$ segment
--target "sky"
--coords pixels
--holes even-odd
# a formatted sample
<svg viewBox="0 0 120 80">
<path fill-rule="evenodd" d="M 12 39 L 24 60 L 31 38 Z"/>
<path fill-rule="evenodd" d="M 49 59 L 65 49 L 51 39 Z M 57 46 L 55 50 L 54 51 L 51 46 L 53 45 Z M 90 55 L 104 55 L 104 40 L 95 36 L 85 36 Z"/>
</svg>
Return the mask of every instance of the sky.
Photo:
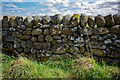
<svg viewBox="0 0 120 80">
<path fill-rule="evenodd" d="M 118 6 L 119 0 L 1 0 L 2 4 L 0 4 L 2 9 L 2 16 L 5 15 L 14 16 L 12 15 L 28 16 L 34 16 L 36 15 L 43 16 L 47 15 L 52 16 L 56 14 L 62 14 L 64 16 L 68 14 L 72 14 L 70 15 L 76 14 L 80 14 L 84 13 L 88 15 L 97 16 L 95 15 L 102 14 L 104 16 L 110 14 L 118 14 L 119 11 L 117 10 L 119 9 Z"/>
</svg>

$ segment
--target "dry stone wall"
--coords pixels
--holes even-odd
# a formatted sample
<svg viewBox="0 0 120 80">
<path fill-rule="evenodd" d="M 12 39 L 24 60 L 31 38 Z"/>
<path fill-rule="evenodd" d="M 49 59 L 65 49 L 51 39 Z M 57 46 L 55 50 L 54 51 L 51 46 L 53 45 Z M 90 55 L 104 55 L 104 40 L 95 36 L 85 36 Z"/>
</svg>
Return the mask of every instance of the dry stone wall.
<svg viewBox="0 0 120 80">
<path fill-rule="evenodd" d="M 12 53 L 11 54 L 15 56 L 16 55 L 15 53 L 19 54 L 23 56 L 26 56 L 30 58 L 38 60 L 45 61 L 49 59 L 56 60 L 60 57 L 64 58 L 69 57 L 73 58 L 77 58 L 80 56 L 89 56 L 93 55 L 95 60 L 99 61 L 102 60 L 106 60 L 107 62 L 111 62 L 120 63 L 120 15 L 117 14 L 113 15 L 111 14 L 103 17 L 103 16 L 99 14 L 99 15 L 95 17 L 93 16 L 88 16 L 85 14 L 78 15 L 80 14 L 78 14 L 62 16 L 61 14 L 55 14 L 52 18 L 49 16 L 40 17 L 40 16 L 29 17 L 15 16 L 3 16 L 2 23 L 2 36 L 3 52 L 6 51 L 12 51 Z M 91 27 L 85 27 L 87 23 Z M 95 28 L 95 23 L 99 27 Z"/>
</svg>

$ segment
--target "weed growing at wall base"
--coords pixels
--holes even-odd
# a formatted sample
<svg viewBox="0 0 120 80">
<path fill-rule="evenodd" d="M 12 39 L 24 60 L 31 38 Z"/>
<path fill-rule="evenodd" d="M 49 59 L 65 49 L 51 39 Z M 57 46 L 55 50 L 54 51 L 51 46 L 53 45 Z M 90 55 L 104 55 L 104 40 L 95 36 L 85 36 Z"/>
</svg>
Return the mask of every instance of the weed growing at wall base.
<svg viewBox="0 0 120 80">
<path fill-rule="evenodd" d="M 2 54 L 2 78 L 84 78 L 88 79 L 101 78 L 112 78 L 116 79 L 120 78 L 120 68 L 116 66 L 110 66 L 108 65 L 103 61 L 101 65 L 95 62 L 93 59 L 89 58 L 86 57 L 86 58 L 75 59 L 75 60 L 69 58 L 65 59 L 61 59 L 58 61 L 50 61 L 42 62 L 32 61 L 24 57 L 19 57 L 18 59 L 14 58 L 12 58 L 4 54 Z"/>
</svg>

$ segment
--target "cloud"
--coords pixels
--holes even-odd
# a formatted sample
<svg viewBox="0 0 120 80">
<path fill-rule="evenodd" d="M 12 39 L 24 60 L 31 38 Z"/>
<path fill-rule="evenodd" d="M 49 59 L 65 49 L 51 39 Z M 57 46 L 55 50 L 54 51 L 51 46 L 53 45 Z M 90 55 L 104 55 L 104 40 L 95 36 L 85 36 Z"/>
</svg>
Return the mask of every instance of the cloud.
<svg viewBox="0 0 120 80">
<path fill-rule="evenodd" d="M 7 8 L 6 11 L 7 12 L 11 13 L 12 14 L 11 10 L 12 11 L 13 11 L 17 10 L 19 14 L 33 16 L 31 15 L 35 15 L 37 14 L 41 16 L 50 15 L 50 16 L 54 15 L 58 13 L 62 14 L 63 16 L 69 14 L 73 15 L 73 14 L 77 13 L 78 14 L 84 13 L 88 15 L 92 15 L 95 16 L 99 14 L 105 15 L 110 14 L 117 14 L 118 12 L 118 0 L 92 0 L 90 1 L 95 1 L 97 2 L 92 2 L 92 3 L 88 0 L 74 0 L 76 1 L 72 0 L 44 0 L 44 2 L 37 3 L 38 5 L 33 6 L 35 7 L 31 7 L 32 5 L 29 7 L 19 8 L 19 5 L 17 8 L 17 6 L 12 4 L 12 3 L 8 5 L 7 3 L 7 7 L 12 7 L 14 8 Z M 17 0 L 13 0 L 15 1 Z M 19 12 L 20 11 L 22 12 Z"/>
<path fill-rule="evenodd" d="M 7 4 L 4 6 L 16 8 L 19 6 L 13 5 L 13 3 L 9 3 L 11 4 Z"/>
<path fill-rule="evenodd" d="M 81 5 L 81 2 L 75 2 L 74 5 L 74 7 L 79 7 L 80 9 Z"/>
<path fill-rule="evenodd" d="M 15 2 L 24 2 L 24 0 L 12 0 Z"/>
<path fill-rule="evenodd" d="M 20 12 L 22 11 L 18 11 L 16 12 Z"/>
<path fill-rule="evenodd" d="M 45 5 L 49 7 L 52 7 L 54 5 L 51 3 L 46 3 Z"/>
<path fill-rule="evenodd" d="M 16 11 L 12 11 L 10 12 L 14 12 Z"/>
<path fill-rule="evenodd" d="M 70 1 L 68 0 L 46 0 L 46 2 L 49 2 L 54 4 L 59 3 L 68 3 Z"/>
<path fill-rule="evenodd" d="M 83 4 L 81 5 L 85 6 L 89 6 L 91 4 L 87 1 L 85 1 L 81 3 Z"/>
</svg>

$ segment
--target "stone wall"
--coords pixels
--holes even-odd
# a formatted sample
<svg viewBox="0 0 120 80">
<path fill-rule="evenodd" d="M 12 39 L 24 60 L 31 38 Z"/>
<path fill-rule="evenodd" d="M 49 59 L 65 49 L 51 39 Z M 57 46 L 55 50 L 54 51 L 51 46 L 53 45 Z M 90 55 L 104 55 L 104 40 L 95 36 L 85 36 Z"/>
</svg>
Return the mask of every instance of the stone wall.
<svg viewBox="0 0 120 80">
<path fill-rule="evenodd" d="M 45 16 L 41 18 L 40 16 L 29 17 L 15 16 L 3 16 L 2 23 L 2 36 L 3 52 L 5 51 L 9 51 L 13 52 L 11 54 L 15 56 L 16 54 L 20 54 L 20 55 L 29 57 L 30 58 L 38 60 L 45 61 L 49 59 L 56 60 L 60 57 L 64 58 L 68 57 L 77 58 L 80 56 L 94 56 L 94 59 L 98 61 L 105 60 L 108 62 L 111 62 L 120 63 L 120 15 L 110 15 L 112 14 L 103 17 L 103 16 L 99 14 L 99 15 L 95 17 L 93 16 L 88 16 L 85 14 L 80 14 L 82 15 L 76 14 L 72 15 L 61 16 L 61 14 L 57 14 L 50 18 L 49 16 Z M 91 27 L 85 27 L 87 23 Z M 95 23 L 99 27 L 95 28 Z"/>
</svg>

